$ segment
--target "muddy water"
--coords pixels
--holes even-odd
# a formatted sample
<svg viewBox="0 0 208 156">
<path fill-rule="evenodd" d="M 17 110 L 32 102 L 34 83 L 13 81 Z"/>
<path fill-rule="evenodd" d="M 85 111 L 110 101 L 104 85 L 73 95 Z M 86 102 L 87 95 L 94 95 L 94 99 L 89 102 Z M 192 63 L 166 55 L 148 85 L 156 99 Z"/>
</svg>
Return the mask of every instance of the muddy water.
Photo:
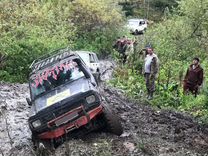
<svg viewBox="0 0 208 156">
<path fill-rule="evenodd" d="M 29 111 L 25 98 L 29 96 L 28 92 L 28 88 L 26 84 L 12 84 L 0 83 L 0 137 L 0 154 L 6 156 L 10 154 L 17 155 L 22 155 L 28 151 L 30 151 L 31 142 L 30 141 L 30 133 L 27 122 Z"/>
<path fill-rule="evenodd" d="M 91 133 L 80 139 L 72 139 L 66 142 L 59 147 L 54 152 L 46 155 L 55 156 L 117 156 L 138 156 L 142 155 L 175 156 L 203 156 L 208 154 L 208 126 L 198 124 L 196 120 L 189 115 L 167 110 L 153 109 L 151 106 L 130 100 L 124 96 L 122 91 L 102 84 L 100 89 L 102 94 L 105 98 L 105 101 L 111 106 L 115 113 L 119 115 L 124 129 L 122 136 L 117 136 L 106 133 Z M 38 154 L 33 151 L 33 148 L 30 135 L 30 131 L 27 122 L 29 112 L 29 108 L 26 102 L 25 98 L 29 96 L 27 84 L 16 84 L 0 83 L 0 156 L 14 155 L 15 156 L 34 156 Z M 113 69 L 115 64 L 111 62 L 102 62 L 102 68 L 101 72 L 104 73 L 100 79 L 105 80 L 111 78 Z"/>
</svg>

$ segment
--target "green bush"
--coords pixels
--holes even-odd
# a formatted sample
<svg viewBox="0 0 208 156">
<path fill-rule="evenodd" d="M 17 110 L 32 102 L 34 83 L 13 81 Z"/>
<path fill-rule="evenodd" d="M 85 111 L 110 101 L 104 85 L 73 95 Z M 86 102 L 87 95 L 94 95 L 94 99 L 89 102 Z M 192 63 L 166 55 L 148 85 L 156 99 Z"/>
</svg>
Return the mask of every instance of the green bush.
<svg viewBox="0 0 208 156">
<path fill-rule="evenodd" d="M 5 55 L 7 56 L 4 63 L 0 62 L 0 80 L 15 82 L 26 82 L 29 72 L 29 67 L 33 60 L 43 55 L 56 49 L 67 47 L 78 50 L 84 49 L 85 50 L 90 50 L 101 53 L 108 54 L 112 51 L 112 43 L 121 33 L 122 29 L 117 28 L 122 25 L 123 17 L 121 10 L 115 2 L 111 0 L 106 1 L 102 0 L 100 1 L 80 0 L 70 1 L 66 0 L 58 1 L 41 1 L 27 0 L 23 2 L 18 2 L 14 3 L 9 0 L 2 0 L 0 3 L 0 17 L 1 21 L 0 28 L 1 32 L 0 37 L 0 56 Z"/>
<path fill-rule="evenodd" d="M 165 108 L 170 108 L 191 113 L 191 114 L 204 120 L 208 120 L 208 97 L 208 78 L 206 77 L 206 73 L 208 69 L 207 54 L 208 45 L 206 41 L 208 40 L 208 15 L 206 9 L 208 6 L 208 0 L 200 1 L 202 0 L 180 0 L 177 8 L 174 9 L 174 12 L 167 17 L 160 23 L 156 24 L 147 30 L 144 37 L 144 41 L 138 38 L 138 43 L 140 44 L 139 49 L 134 55 L 136 59 L 133 63 L 133 67 L 129 64 L 125 69 L 124 67 L 122 73 L 129 73 L 132 69 L 140 71 L 141 66 L 143 62 L 138 53 L 145 44 L 149 42 L 153 45 L 154 49 L 160 60 L 160 71 L 158 79 L 156 83 L 156 89 L 155 98 L 149 102 L 150 104 Z M 205 72 L 205 78 L 200 94 L 196 98 L 192 95 L 184 95 L 183 92 L 182 85 L 183 79 L 187 69 L 192 62 L 192 59 L 197 56 L 200 58 L 202 66 Z M 145 91 L 145 82 L 142 75 L 136 74 L 119 74 L 116 72 L 116 77 L 112 82 L 114 86 L 118 86 L 124 89 L 128 95 L 143 101 L 145 100 L 146 92 L 142 93 L 141 89 Z M 137 87 L 138 83 L 142 88 Z M 130 77 L 128 79 L 126 75 Z M 132 82 L 131 80 L 136 80 Z"/>
</svg>

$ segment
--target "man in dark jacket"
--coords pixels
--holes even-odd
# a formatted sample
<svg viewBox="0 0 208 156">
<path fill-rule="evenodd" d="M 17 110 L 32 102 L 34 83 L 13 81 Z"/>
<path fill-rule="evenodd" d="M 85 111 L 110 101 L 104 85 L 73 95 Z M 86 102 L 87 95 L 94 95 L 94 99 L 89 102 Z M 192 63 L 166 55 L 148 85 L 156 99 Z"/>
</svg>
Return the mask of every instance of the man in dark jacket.
<svg viewBox="0 0 208 156">
<path fill-rule="evenodd" d="M 199 86 L 201 86 L 203 82 L 203 69 L 200 65 L 199 61 L 199 57 L 198 59 L 197 57 L 193 59 L 193 62 L 188 69 L 185 76 L 184 83 L 183 87 L 184 91 L 185 94 L 189 92 L 190 92 L 196 96 L 197 96 Z"/>
</svg>

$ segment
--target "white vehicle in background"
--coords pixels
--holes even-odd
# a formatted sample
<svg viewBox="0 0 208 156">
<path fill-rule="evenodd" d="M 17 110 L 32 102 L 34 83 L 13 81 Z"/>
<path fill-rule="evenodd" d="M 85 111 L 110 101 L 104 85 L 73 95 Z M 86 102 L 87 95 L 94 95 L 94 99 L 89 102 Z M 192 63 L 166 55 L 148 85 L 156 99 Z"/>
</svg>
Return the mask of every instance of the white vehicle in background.
<svg viewBox="0 0 208 156">
<path fill-rule="evenodd" d="M 129 29 L 132 34 L 143 34 L 147 28 L 147 20 L 143 19 L 129 19 L 128 21 L 127 28 Z"/>
<path fill-rule="evenodd" d="M 75 53 L 77 53 L 85 63 L 90 70 L 93 75 L 94 76 L 97 83 L 100 81 L 100 63 L 96 54 L 97 53 L 86 51 L 75 51 Z"/>
</svg>

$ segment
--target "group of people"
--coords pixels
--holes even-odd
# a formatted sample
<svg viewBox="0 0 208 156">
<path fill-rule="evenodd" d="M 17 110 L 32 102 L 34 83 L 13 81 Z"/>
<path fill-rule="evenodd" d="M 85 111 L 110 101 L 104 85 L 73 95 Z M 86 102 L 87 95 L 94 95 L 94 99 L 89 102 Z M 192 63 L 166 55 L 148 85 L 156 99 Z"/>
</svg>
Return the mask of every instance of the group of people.
<svg viewBox="0 0 208 156">
<path fill-rule="evenodd" d="M 145 79 L 146 86 L 147 92 L 147 99 L 151 100 L 152 98 L 153 100 L 153 95 L 155 91 L 155 82 L 157 78 L 159 71 L 159 60 L 156 54 L 155 53 L 153 48 L 151 44 L 147 44 L 144 50 L 145 50 L 145 54 L 143 71 Z M 199 58 L 195 57 L 194 59 L 193 57 L 193 61 L 191 64 L 188 68 L 183 81 L 183 88 L 184 94 L 188 94 L 190 92 L 196 97 L 199 92 L 199 87 L 202 85 L 204 76 L 203 69 L 200 65 L 200 61 Z M 126 42 L 122 40 L 120 40 L 119 43 L 115 43 L 118 44 L 120 46 L 122 45 L 122 41 L 125 43 Z M 122 61 L 124 62 L 127 60 L 126 59 Z M 124 51 L 123 53 L 126 55 L 127 55 Z M 129 44 L 133 44 L 135 43 L 131 43 Z M 128 57 L 126 56 L 125 56 L 126 58 Z"/>
<path fill-rule="evenodd" d="M 157 77 L 159 70 L 159 60 L 157 56 L 154 52 L 152 47 L 149 43 L 149 45 L 147 45 L 145 49 L 147 54 L 145 58 L 144 65 L 144 74 L 145 78 L 148 97 L 147 97 L 149 100 L 153 98 L 153 94 L 155 91 L 155 81 Z M 192 63 L 188 68 L 183 81 L 183 88 L 184 94 L 188 94 L 190 92 L 196 97 L 198 93 L 199 89 L 200 86 L 202 85 L 204 76 L 203 69 L 200 65 L 200 61 L 198 57 L 194 57 Z"/>
<path fill-rule="evenodd" d="M 119 53 L 121 55 L 123 64 L 126 63 L 127 59 L 128 61 L 128 56 L 129 56 L 133 53 L 134 49 L 134 44 L 137 43 L 133 40 L 129 39 L 125 36 L 122 37 L 117 39 L 117 40 L 113 46 L 113 48 L 115 48 Z"/>
</svg>

